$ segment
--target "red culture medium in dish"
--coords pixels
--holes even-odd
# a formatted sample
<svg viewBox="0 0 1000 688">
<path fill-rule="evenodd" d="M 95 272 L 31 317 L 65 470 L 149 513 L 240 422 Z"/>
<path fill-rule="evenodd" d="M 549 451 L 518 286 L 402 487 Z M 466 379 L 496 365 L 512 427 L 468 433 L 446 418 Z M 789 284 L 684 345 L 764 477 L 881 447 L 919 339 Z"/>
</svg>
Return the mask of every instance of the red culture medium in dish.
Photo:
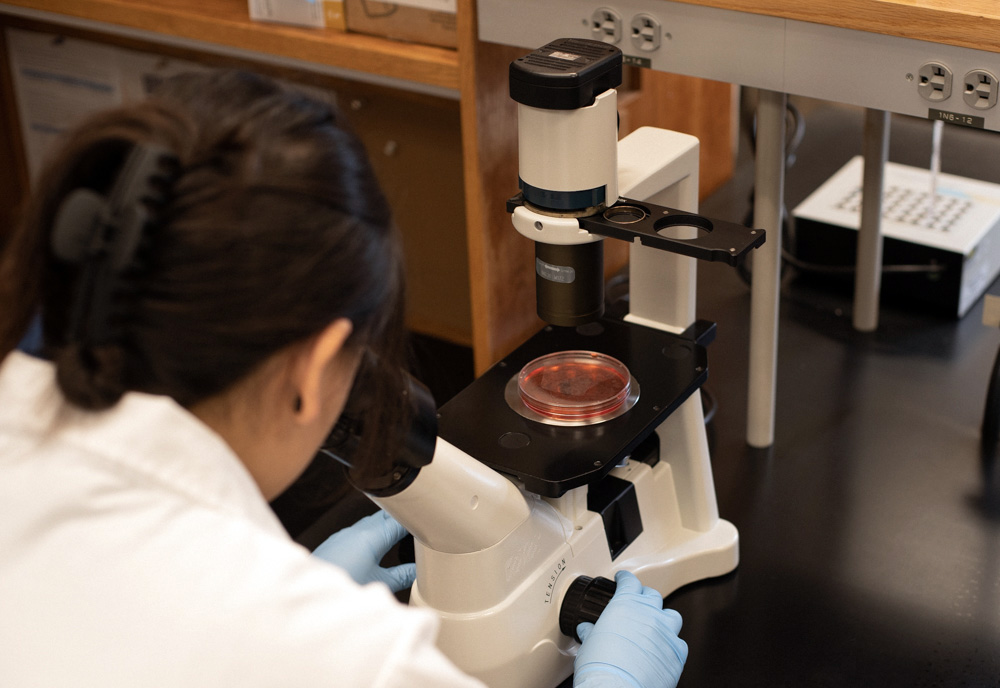
<svg viewBox="0 0 1000 688">
<path fill-rule="evenodd" d="M 533 360 L 522 369 L 518 377 L 518 392 L 523 403 L 532 411 L 553 420 L 575 420 L 592 418 L 614 412 L 626 402 L 631 386 L 631 377 L 627 367 L 612 356 L 589 351 L 566 351 L 546 355 Z"/>
</svg>

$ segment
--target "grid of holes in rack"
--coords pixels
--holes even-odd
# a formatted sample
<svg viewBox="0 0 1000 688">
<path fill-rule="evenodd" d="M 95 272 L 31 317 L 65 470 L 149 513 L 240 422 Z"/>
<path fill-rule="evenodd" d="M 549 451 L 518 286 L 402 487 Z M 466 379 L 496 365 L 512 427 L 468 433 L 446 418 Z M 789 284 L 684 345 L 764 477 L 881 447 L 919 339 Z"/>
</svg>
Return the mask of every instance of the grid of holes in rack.
<svg viewBox="0 0 1000 688">
<path fill-rule="evenodd" d="M 945 232 L 951 231 L 959 220 L 973 205 L 973 201 L 967 198 L 937 193 L 933 198 L 929 192 L 895 185 L 887 185 L 883 196 L 882 219 L 920 228 Z M 839 209 L 850 212 L 860 212 L 862 192 L 860 187 L 856 187 L 835 206 Z"/>
</svg>

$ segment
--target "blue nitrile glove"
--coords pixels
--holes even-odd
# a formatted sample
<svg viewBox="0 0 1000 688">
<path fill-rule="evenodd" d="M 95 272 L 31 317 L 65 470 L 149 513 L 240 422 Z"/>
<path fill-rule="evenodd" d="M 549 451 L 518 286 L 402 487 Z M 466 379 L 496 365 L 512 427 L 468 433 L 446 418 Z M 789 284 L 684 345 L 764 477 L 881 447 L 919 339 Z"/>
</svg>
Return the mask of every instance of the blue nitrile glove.
<svg viewBox="0 0 1000 688">
<path fill-rule="evenodd" d="M 672 688 L 676 686 L 688 654 L 687 644 L 678 637 L 682 622 L 680 615 L 676 611 L 662 609 L 662 597 L 656 590 L 643 586 L 634 575 L 626 571 L 619 571 L 615 577 L 617 585 L 616 592 L 596 623 L 580 623 L 576 630 L 583 642 L 575 661 L 574 688 Z"/>
<path fill-rule="evenodd" d="M 362 585 L 373 582 L 383 582 L 395 593 L 412 586 L 416 576 L 415 563 L 404 564 L 390 568 L 384 568 L 378 565 L 389 549 L 408 534 L 404 527 L 385 511 L 381 510 L 363 518 L 353 525 L 334 533 L 312 553 L 317 557 L 342 568 L 358 583 Z"/>
</svg>

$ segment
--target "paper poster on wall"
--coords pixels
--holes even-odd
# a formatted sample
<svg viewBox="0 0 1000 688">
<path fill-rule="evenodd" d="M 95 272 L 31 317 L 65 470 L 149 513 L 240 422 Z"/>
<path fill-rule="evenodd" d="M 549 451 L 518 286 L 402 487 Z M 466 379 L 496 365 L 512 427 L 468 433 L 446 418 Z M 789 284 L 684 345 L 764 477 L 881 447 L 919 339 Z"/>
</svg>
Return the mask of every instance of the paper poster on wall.
<svg viewBox="0 0 1000 688">
<path fill-rule="evenodd" d="M 90 113 L 120 104 L 122 100 L 121 75 L 115 49 L 109 47 L 54 35 L 7 28 L 6 34 L 10 63 L 29 172 L 32 179 L 36 178 L 46 154 L 62 133 Z"/>
<path fill-rule="evenodd" d="M 207 71 L 211 68 L 195 62 L 68 38 L 53 34 L 7 28 L 6 34 L 17 109 L 30 179 L 36 179 L 47 154 L 63 133 L 94 112 L 147 98 L 166 79 L 181 74 Z M 333 91 L 297 84 L 298 89 L 319 100 L 336 105 L 336 95 Z"/>
</svg>

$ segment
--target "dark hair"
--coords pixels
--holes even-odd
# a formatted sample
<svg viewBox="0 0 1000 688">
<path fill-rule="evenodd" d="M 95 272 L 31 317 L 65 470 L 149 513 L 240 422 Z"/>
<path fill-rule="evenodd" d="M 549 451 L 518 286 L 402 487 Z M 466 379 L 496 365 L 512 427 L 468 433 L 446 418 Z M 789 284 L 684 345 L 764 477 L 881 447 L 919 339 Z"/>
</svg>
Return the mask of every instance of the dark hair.
<svg viewBox="0 0 1000 688">
<path fill-rule="evenodd" d="M 149 100 L 94 116 L 71 133 L 43 171 L 35 194 L 0 263 L 0 355 L 12 350 L 34 316 L 41 312 L 45 355 L 56 363 L 58 384 L 70 403 L 93 411 L 111 407 L 129 390 L 166 395 L 187 407 L 230 388 L 278 350 L 316 334 L 337 318 L 350 318 L 355 328 L 348 345 L 369 346 L 387 366 L 402 361 L 403 291 L 401 248 L 390 212 L 361 143 L 331 106 L 257 75 L 231 71 L 182 76 L 166 81 Z M 114 335 L 109 341 L 77 341 L 67 333 L 81 268 L 55 258 L 50 237 L 60 204 L 77 188 L 107 193 L 130 149 L 144 145 L 160 146 L 176 157 L 176 174 L 130 265 L 114 281 L 108 319 Z M 392 398 L 379 407 L 391 416 Z"/>
</svg>

